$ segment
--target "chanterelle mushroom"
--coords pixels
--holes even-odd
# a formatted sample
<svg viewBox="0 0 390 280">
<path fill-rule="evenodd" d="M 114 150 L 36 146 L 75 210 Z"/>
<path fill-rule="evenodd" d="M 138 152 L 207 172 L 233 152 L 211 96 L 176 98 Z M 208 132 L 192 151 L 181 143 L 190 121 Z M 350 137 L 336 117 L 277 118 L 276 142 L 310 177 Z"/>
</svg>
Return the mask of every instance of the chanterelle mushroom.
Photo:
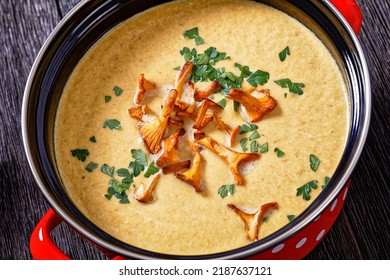
<svg viewBox="0 0 390 280">
<path fill-rule="evenodd" d="M 137 120 L 142 121 L 142 116 L 146 114 L 147 109 L 146 105 L 141 105 L 143 106 L 137 106 L 129 108 L 128 111 L 129 115 L 133 118 Z"/>
<path fill-rule="evenodd" d="M 258 234 L 261 222 L 263 218 L 271 208 L 277 209 L 279 205 L 275 202 L 270 202 L 272 203 L 267 203 L 262 205 L 258 208 L 256 212 L 252 213 L 249 213 L 239 208 L 232 204 L 228 204 L 227 206 L 235 211 L 240 217 L 244 222 L 246 231 L 247 231 L 247 236 L 249 240 L 253 241 L 257 241 L 258 239 Z"/>
<path fill-rule="evenodd" d="M 229 145 L 231 148 L 234 144 L 235 139 L 237 135 L 240 130 L 240 126 L 238 126 L 234 129 L 225 124 L 216 112 L 213 112 L 214 119 L 216 120 L 218 127 L 221 131 L 225 131 L 228 133 L 230 137 L 229 141 Z"/>
<path fill-rule="evenodd" d="M 164 153 L 158 158 L 156 162 L 157 166 L 162 167 L 173 164 L 180 162 L 180 158 L 176 151 L 176 150 L 178 146 L 178 139 L 179 137 L 184 135 L 186 131 L 182 128 L 181 128 L 164 140 Z"/>
<path fill-rule="evenodd" d="M 149 152 L 153 154 L 157 154 L 161 149 L 161 142 L 168 125 L 169 119 L 174 107 L 176 98 L 178 94 L 176 90 L 172 89 L 168 94 L 166 99 L 161 113 L 159 117 L 149 123 L 139 123 L 138 128 L 139 131 L 145 145 Z"/>
<path fill-rule="evenodd" d="M 249 94 L 244 91 L 237 89 L 231 89 L 229 93 L 228 98 L 232 99 L 240 103 L 245 109 L 249 122 L 257 122 L 261 120 L 265 115 L 273 110 L 277 104 L 276 100 L 271 97 L 269 91 L 263 90 L 258 91 L 256 90 Z"/>
<path fill-rule="evenodd" d="M 140 74 L 139 78 L 138 79 L 136 92 L 134 100 L 134 102 L 136 105 L 140 105 L 144 97 L 147 90 L 155 89 L 156 87 L 156 85 L 152 82 L 146 79 L 145 80 L 144 74 Z"/>
<path fill-rule="evenodd" d="M 203 90 L 200 90 L 196 89 L 194 94 L 194 98 L 196 101 L 200 101 L 204 99 L 206 99 L 217 90 L 220 88 L 220 85 L 218 81 L 216 80 L 214 80 L 208 87 Z"/>
<path fill-rule="evenodd" d="M 189 142 L 190 149 L 194 151 L 194 156 L 193 158 L 191 167 L 186 171 L 182 173 L 180 172 L 176 172 L 176 177 L 184 181 L 185 181 L 193 186 L 196 192 L 200 192 L 201 190 L 201 159 L 200 148 L 197 144 L 193 142 Z"/>
<path fill-rule="evenodd" d="M 134 198 L 139 201 L 145 203 L 149 203 L 154 201 L 153 193 L 155 188 L 156 187 L 161 175 L 159 174 L 161 173 L 158 173 L 154 176 L 153 176 L 152 180 L 148 185 L 146 188 L 142 183 L 134 192 Z"/>
<path fill-rule="evenodd" d="M 239 172 L 238 167 L 241 163 L 259 159 L 261 154 L 253 153 L 239 153 L 232 150 L 224 146 L 213 139 L 209 137 L 205 137 L 195 142 L 206 147 L 221 157 L 222 160 L 228 165 L 229 169 L 233 176 L 236 185 L 243 185 L 243 179 Z"/>
<path fill-rule="evenodd" d="M 191 61 L 187 61 L 183 66 L 179 74 L 176 79 L 174 87 L 174 89 L 176 89 L 178 93 L 175 104 L 182 109 L 185 109 L 187 105 L 184 103 L 183 103 L 180 101 L 185 83 L 191 73 L 193 67 L 193 63 Z"/>
</svg>

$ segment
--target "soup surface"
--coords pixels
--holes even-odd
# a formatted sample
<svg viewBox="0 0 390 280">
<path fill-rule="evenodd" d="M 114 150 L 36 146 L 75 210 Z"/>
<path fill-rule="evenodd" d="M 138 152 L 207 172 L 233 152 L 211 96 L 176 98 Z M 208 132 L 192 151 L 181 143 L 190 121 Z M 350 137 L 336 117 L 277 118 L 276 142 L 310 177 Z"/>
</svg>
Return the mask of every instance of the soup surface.
<svg viewBox="0 0 390 280">
<path fill-rule="evenodd" d="M 319 195 L 327 177 L 332 176 L 340 160 L 346 139 L 347 123 L 347 106 L 345 85 L 335 61 L 321 41 L 309 30 L 296 20 L 277 10 L 251 1 L 223 0 L 183 0 L 156 7 L 133 17 L 111 30 L 92 47 L 79 63 L 66 84 L 57 113 L 55 131 L 55 149 L 58 167 L 65 187 L 71 199 L 84 215 L 99 227 L 116 238 L 137 247 L 157 252 L 181 255 L 194 255 L 214 253 L 234 249 L 251 243 L 242 218 L 227 204 L 232 204 L 245 211 L 255 210 L 261 205 L 272 202 L 278 203 L 261 220 L 257 230 L 258 240 L 278 230 L 300 214 Z M 226 125 L 232 128 L 242 126 L 230 149 L 242 153 L 258 153 L 260 158 L 239 167 L 244 182 L 240 186 L 233 178 L 226 162 L 209 148 L 200 145 L 202 189 L 198 192 L 186 181 L 178 179 L 174 173 L 162 174 L 162 169 L 150 167 L 164 149 L 156 155 L 151 155 L 141 138 L 138 128 L 139 121 L 129 116 L 128 109 L 135 106 L 134 99 L 140 74 L 157 85 L 142 101 L 147 107 L 146 123 L 160 114 L 164 99 L 173 87 L 187 50 L 197 49 L 197 66 L 191 77 L 197 89 L 205 89 L 212 81 L 197 82 L 195 70 L 200 69 L 199 54 L 209 54 L 203 64 L 219 70 L 221 83 L 227 81 L 224 90 L 213 93 L 209 98 L 225 107 L 217 113 Z M 266 88 L 278 104 L 252 127 L 242 113 L 242 104 L 235 112 L 232 99 L 226 97 L 230 87 L 240 87 L 247 92 Z M 147 170 L 161 174 L 153 193 L 154 200 L 144 203 L 134 199 L 134 193 L 143 183 L 146 187 L 155 175 L 145 178 Z M 228 148 L 227 133 L 217 128 L 217 123 L 213 119 L 203 130 L 206 135 Z M 179 150 L 186 145 L 193 132 L 192 124 L 185 120 L 186 135 L 179 137 Z M 193 153 L 186 147 L 180 156 L 185 160 L 193 160 Z M 181 127 L 172 125 L 165 132 L 164 138 Z M 147 164 L 141 165 L 138 155 L 147 155 Z"/>
</svg>

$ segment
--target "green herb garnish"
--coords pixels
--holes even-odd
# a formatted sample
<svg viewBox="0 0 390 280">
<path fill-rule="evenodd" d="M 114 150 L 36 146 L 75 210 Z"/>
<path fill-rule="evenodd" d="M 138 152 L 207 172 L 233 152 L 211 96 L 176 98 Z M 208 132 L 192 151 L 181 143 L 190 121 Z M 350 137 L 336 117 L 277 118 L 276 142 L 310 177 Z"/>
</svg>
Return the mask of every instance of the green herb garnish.
<svg viewBox="0 0 390 280">
<path fill-rule="evenodd" d="M 317 189 L 317 185 L 318 181 L 316 180 L 314 180 L 310 182 L 297 189 L 296 197 L 297 196 L 303 195 L 302 196 L 304 200 L 308 201 L 311 199 L 310 194 L 311 190 L 313 189 Z"/>
<path fill-rule="evenodd" d="M 179 66 L 174 68 L 173 69 L 173 70 L 180 71 L 181 69 L 181 67 Z"/>
<path fill-rule="evenodd" d="M 157 166 L 156 167 L 154 162 L 151 162 L 151 163 L 147 169 L 144 175 L 144 177 L 149 178 L 150 176 L 155 174 L 159 172 L 159 168 Z"/>
<path fill-rule="evenodd" d="M 270 77 L 269 73 L 259 70 L 258 70 L 252 74 L 246 81 L 254 87 L 256 87 L 259 85 L 263 85 L 267 83 Z"/>
<path fill-rule="evenodd" d="M 310 166 L 313 171 L 316 172 L 320 164 L 320 162 L 319 158 L 312 154 L 310 156 Z"/>
<path fill-rule="evenodd" d="M 290 55 L 290 50 L 288 46 L 286 48 L 282 50 L 279 54 L 280 61 L 282 61 L 282 62 L 286 59 L 287 55 Z"/>
<path fill-rule="evenodd" d="M 199 36 L 199 32 L 198 27 L 194 27 L 196 28 L 193 28 L 184 32 L 183 35 L 185 38 L 190 39 L 195 39 L 195 41 L 196 45 L 200 45 L 205 43 L 205 41 Z"/>
<path fill-rule="evenodd" d="M 98 164 L 94 162 L 90 162 L 86 167 L 85 169 L 90 173 L 92 173 L 97 167 L 98 169 L 99 164 Z"/>
<path fill-rule="evenodd" d="M 121 124 L 118 120 L 114 119 L 109 119 L 105 121 L 103 125 L 103 128 L 109 127 L 112 130 L 119 130 L 121 128 Z"/>
<path fill-rule="evenodd" d="M 238 101 L 234 100 L 233 101 L 233 108 L 235 112 L 238 112 L 238 108 L 240 104 Z"/>
<path fill-rule="evenodd" d="M 278 148 L 276 147 L 274 150 L 274 152 L 276 152 L 278 158 L 280 158 L 284 156 L 286 154 Z"/>
<path fill-rule="evenodd" d="M 111 101 L 112 97 L 110 96 L 105 96 L 105 103 L 109 103 Z"/>
<path fill-rule="evenodd" d="M 117 172 L 116 172 L 119 177 L 132 177 L 132 173 L 131 175 L 129 171 L 127 168 L 120 168 L 122 169 L 118 169 Z"/>
<path fill-rule="evenodd" d="M 117 86 L 114 86 L 113 90 L 115 94 L 115 95 L 119 97 L 121 94 L 122 96 L 123 91 L 124 90 Z"/>
<path fill-rule="evenodd" d="M 236 63 L 233 65 L 241 71 L 240 77 L 243 78 L 248 78 L 251 74 L 252 76 L 252 71 L 251 73 L 249 66 L 242 66 L 241 64 L 237 63 Z"/>
<path fill-rule="evenodd" d="M 290 80 L 291 79 L 285 78 L 287 79 L 281 79 L 274 82 L 283 88 L 288 88 L 291 93 L 294 93 L 299 95 L 303 95 L 303 91 L 302 88 L 304 88 L 304 84 L 302 83 L 295 83 Z"/>
<path fill-rule="evenodd" d="M 241 138 L 240 144 L 244 153 L 245 152 L 248 150 L 247 146 L 248 142 L 248 138 L 243 138 L 242 140 Z"/>
<path fill-rule="evenodd" d="M 101 166 L 101 172 L 113 178 L 114 178 L 115 172 L 115 167 L 113 166 L 111 167 L 106 164 L 103 164 L 102 168 Z"/>
<path fill-rule="evenodd" d="M 96 138 L 97 137 L 93 136 L 89 139 L 91 141 L 89 142 L 96 143 Z"/>
<path fill-rule="evenodd" d="M 296 216 L 294 215 L 287 215 L 287 217 L 289 221 L 290 222 L 294 220 Z"/>
<path fill-rule="evenodd" d="M 225 108 L 227 104 L 227 102 L 226 98 L 224 98 L 220 100 L 217 104 L 223 108 Z"/>
<path fill-rule="evenodd" d="M 326 189 L 325 188 L 328 184 L 331 178 L 327 176 L 326 176 L 324 180 L 324 182 L 322 186 L 321 187 L 322 189 Z"/>
<path fill-rule="evenodd" d="M 257 141 L 252 141 L 251 146 L 250 144 L 250 149 L 252 153 L 258 153 L 259 151 L 259 145 Z"/>
<path fill-rule="evenodd" d="M 255 130 L 251 135 L 249 138 L 250 141 L 257 139 L 261 137 L 257 130 Z"/>
<path fill-rule="evenodd" d="M 254 124 L 249 124 L 251 125 L 245 124 L 243 124 L 240 128 L 239 134 L 245 134 L 245 133 L 254 131 L 258 129 L 258 126 Z"/>
<path fill-rule="evenodd" d="M 110 200 L 113 196 L 117 198 L 121 204 L 126 204 L 130 203 L 130 202 L 126 193 L 124 192 L 130 188 L 130 184 L 129 184 L 118 182 L 114 180 L 110 180 L 109 186 L 107 190 L 107 194 L 105 194 L 105 197 Z"/>
<path fill-rule="evenodd" d="M 218 190 L 218 194 L 222 197 L 220 198 L 224 198 L 230 195 L 233 195 L 235 192 L 235 185 L 233 184 L 229 185 L 225 185 L 221 186 L 222 187 Z"/>
<path fill-rule="evenodd" d="M 132 149 L 131 151 L 132 157 L 136 160 L 134 161 L 129 163 L 129 168 L 133 170 L 133 175 L 136 177 L 142 172 L 140 171 L 144 171 L 145 167 L 149 166 L 148 165 L 146 153 L 141 150 Z"/>
<path fill-rule="evenodd" d="M 267 153 L 269 148 L 268 143 L 269 142 L 262 144 L 260 147 L 260 153 L 265 154 L 263 153 Z"/>
<path fill-rule="evenodd" d="M 72 155 L 73 157 L 77 157 L 80 161 L 84 162 L 89 155 L 89 153 L 88 149 L 74 149 L 76 150 L 71 150 Z"/>
</svg>

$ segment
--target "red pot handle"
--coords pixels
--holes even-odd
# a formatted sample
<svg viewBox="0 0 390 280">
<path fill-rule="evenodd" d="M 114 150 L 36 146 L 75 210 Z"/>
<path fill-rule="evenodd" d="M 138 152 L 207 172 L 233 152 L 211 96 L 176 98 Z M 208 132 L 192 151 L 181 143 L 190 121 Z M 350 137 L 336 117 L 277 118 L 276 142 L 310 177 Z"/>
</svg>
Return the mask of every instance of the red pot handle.
<svg viewBox="0 0 390 280">
<path fill-rule="evenodd" d="M 51 238 L 50 234 L 63 220 L 55 213 L 53 209 L 49 209 L 48 211 L 39 222 L 34 230 L 30 239 L 30 250 L 32 255 L 34 259 L 39 260 L 71 260 L 71 258 L 61 251 L 56 245 Z M 124 258 L 117 256 L 110 256 L 109 253 L 102 250 L 107 256 L 114 260 L 124 260 Z"/>
<path fill-rule="evenodd" d="M 357 36 L 362 26 L 362 13 L 360 8 L 356 2 L 355 0 L 330 0 L 330 1 L 341 13 L 344 17 L 349 23 L 356 34 Z"/>
</svg>

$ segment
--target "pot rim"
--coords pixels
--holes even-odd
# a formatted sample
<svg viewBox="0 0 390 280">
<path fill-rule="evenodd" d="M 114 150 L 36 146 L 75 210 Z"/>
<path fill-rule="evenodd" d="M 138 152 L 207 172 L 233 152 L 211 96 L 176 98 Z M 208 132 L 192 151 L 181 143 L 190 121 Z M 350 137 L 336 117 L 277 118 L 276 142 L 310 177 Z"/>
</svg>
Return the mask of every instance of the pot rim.
<svg viewBox="0 0 390 280">
<path fill-rule="evenodd" d="M 319 216 L 330 204 L 338 195 L 345 185 L 358 161 L 364 146 L 367 136 L 369 128 L 371 116 L 371 89 L 368 69 L 364 53 L 356 35 L 349 24 L 346 20 L 330 1 L 326 0 L 321 0 L 325 7 L 333 13 L 341 23 L 347 32 L 354 45 L 362 67 L 364 92 L 364 99 L 365 107 L 363 121 L 361 125 L 360 132 L 355 142 L 353 154 L 345 167 L 346 172 L 341 177 L 333 189 L 319 204 L 314 210 L 306 214 L 304 218 L 296 221 L 294 226 L 271 239 L 257 246 L 245 246 L 231 251 L 227 251 L 220 254 L 214 254 L 216 259 L 223 259 L 228 258 L 237 259 L 246 257 L 260 253 L 281 243 L 288 239 L 307 226 Z M 77 12 L 89 2 L 88 0 L 83 0 L 72 9 L 56 26 L 44 43 L 37 56 L 33 64 L 27 80 L 22 104 L 21 121 L 23 143 L 28 162 L 34 178 L 46 200 L 59 216 L 73 228 L 93 242 L 120 255 L 140 259 L 160 259 L 154 255 L 162 255 L 168 257 L 173 255 L 159 254 L 145 255 L 130 251 L 117 245 L 105 240 L 88 229 L 78 220 L 72 218 L 63 206 L 58 204 L 49 190 L 40 174 L 39 169 L 41 167 L 34 164 L 34 155 L 31 150 L 28 132 L 28 110 L 32 85 L 37 71 L 42 60 L 49 47 L 58 33 Z M 175 256 L 181 258 L 194 257 L 194 256 Z M 141 251 L 149 251 L 141 249 Z M 195 256 L 200 258 L 203 256 Z"/>
</svg>

